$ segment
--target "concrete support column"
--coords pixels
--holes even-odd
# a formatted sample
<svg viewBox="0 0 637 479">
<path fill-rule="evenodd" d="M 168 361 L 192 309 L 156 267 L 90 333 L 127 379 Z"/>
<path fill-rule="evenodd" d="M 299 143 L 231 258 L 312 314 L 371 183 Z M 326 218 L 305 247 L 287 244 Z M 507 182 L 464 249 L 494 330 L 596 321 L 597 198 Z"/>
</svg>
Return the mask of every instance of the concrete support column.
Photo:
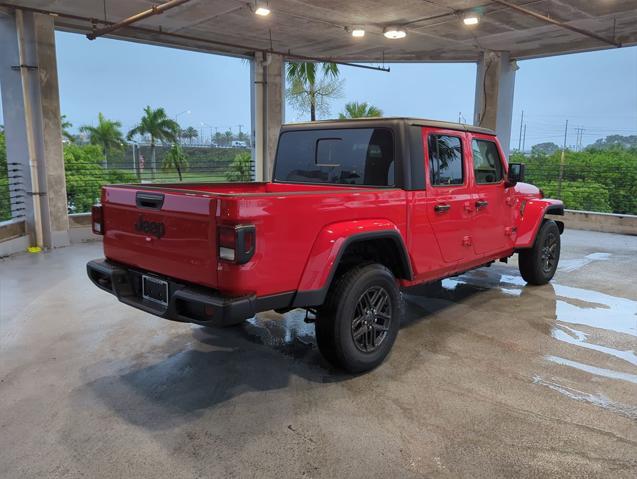
<svg viewBox="0 0 637 479">
<path fill-rule="evenodd" d="M 252 89 L 251 93 L 252 105 L 252 120 L 253 152 L 255 163 L 255 180 L 260 181 L 270 181 L 272 174 L 272 168 L 275 156 L 279 131 L 284 119 L 284 89 L 285 85 L 284 62 L 282 55 L 257 53 L 251 64 L 251 75 Z"/>
<path fill-rule="evenodd" d="M 23 199 L 27 230 L 31 245 L 46 248 L 69 245 L 69 234 L 59 98 L 53 16 L 30 13 L 17 9 L 13 11 L 0 11 L 0 84 L 2 96 L 8 162 L 16 166 L 14 174 L 21 176 L 15 196 Z"/>
<path fill-rule="evenodd" d="M 515 81 L 515 73 L 518 68 L 516 61 L 511 61 L 508 52 L 496 52 L 487 50 L 483 52 L 483 56 L 478 63 L 476 82 L 474 116 L 474 125 L 489 128 L 496 131 L 505 154 L 509 155 L 512 121 L 513 102 Z"/>
</svg>

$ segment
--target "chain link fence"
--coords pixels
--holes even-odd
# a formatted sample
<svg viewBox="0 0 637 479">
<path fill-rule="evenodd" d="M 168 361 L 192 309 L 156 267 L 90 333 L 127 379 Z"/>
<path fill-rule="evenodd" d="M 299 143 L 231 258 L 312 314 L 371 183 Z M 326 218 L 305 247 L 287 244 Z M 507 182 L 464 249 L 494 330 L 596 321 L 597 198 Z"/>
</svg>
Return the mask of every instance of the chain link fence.
<svg viewBox="0 0 637 479">
<path fill-rule="evenodd" d="M 91 206 L 100 200 L 101 186 L 109 184 L 134 183 L 152 184 L 157 183 L 190 183 L 244 181 L 254 181 L 255 167 L 250 150 L 246 148 L 185 147 L 181 149 L 183 156 L 176 161 L 170 154 L 170 147 L 160 146 L 155 147 L 154 161 L 151 147 L 146 145 L 138 146 L 129 145 L 106 159 L 99 148 L 93 145 L 71 145 L 65 145 L 64 157 L 68 207 L 69 213 L 82 213 L 90 211 Z M 28 196 L 24 182 L 25 175 L 20 164 L 8 162 L 6 171 L 0 171 L 0 221 L 23 217 Z"/>
<path fill-rule="evenodd" d="M 526 182 L 534 184 L 542 189 L 546 197 L 561 199 L 568 209 L 637 215 L 637 152 L 631 156 L 614 156 L 608 151 L 608 161 L 601 162 L 581 155 L 567 158 L 562 165 L 558 156 L 542 158 L 511 159 L 514 161 L 523 161 L 526 165 Z"/>
</svg>

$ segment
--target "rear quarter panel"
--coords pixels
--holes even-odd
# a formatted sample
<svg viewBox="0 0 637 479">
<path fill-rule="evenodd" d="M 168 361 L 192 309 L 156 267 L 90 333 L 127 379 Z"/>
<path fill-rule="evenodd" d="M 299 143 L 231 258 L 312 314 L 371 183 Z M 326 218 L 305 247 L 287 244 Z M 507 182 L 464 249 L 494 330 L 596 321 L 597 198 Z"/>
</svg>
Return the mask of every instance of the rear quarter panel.
<svg viewBox="0 0 637 479">
<path fill-rule="evenodd" d="M 257 233 L 254 258 L 244 266 L 220 262 L 218 268 L 218 279 L 220 291 L 234 294 L 255 293 L 260 296 L 298 290 L 302 275 L 309 261 L 316 261 L 311 252 L 316 242 L 324 235 L 323 230 L 331 224 L 342 222 L 360 221 L 360 226 L 370 220 L 392 226 L 404 239 L 406 226 L 406 192 L 398 189 L 352 189 L 310 193 L 290 193 L 220 198 L 217 214 L 219 224 L 255 224 Z M 316 279 L 306 279 L 307 284 L 317 284 Z M 318 270 L 313 262 L 310 266 L 312 271 Z M 337 248 L 337 238 L 333 243 L 328 243 Z"/>
</svg>

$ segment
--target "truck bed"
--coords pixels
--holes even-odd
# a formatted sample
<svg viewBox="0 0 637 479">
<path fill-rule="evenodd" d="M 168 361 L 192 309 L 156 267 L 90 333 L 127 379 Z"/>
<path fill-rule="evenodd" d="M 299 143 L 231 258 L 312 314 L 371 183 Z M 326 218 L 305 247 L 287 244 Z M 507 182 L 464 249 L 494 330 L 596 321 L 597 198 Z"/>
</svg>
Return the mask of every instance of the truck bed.
<svg viewBox="0 0 637 479">
<path fill-rule="evenodd" d="M 105 230 L 104 249 L 106 258 L 118 263 L 234 294 L 273 295 L 297 290 L 310 251 L 321 230 L 328 224 L 351 219 L 351 208 L 356 208 L 356 217 L 362 220 L 374 219 L 391 221 L 403 230 L 406 224 L 406 193 L 402 189 L 284 183 L 184 183 L 155 185 L 116 185 L 103 187 L 102 198 Z M 217 226 L 224 225 L 250 224 L 256 227 L 256 246 L 253 260 L 245 265 L 228 264 L 217 259 Z"/>
</svg>

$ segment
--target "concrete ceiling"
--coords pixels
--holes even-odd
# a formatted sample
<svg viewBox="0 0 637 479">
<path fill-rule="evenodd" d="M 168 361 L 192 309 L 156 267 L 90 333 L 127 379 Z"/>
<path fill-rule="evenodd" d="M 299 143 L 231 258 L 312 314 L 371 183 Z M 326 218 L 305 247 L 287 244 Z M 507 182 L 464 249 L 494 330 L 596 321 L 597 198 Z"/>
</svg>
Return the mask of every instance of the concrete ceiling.
<svg viewBox="0 0 637 479">
<path fill-rule="evenodd" d="M 272 12 L 268 17 L 259 17 L 253 14 L 248 0 L 192 0 L 160 15 L 151 17 L 113 33 L 112 37 L 236 55 L 249 55 L 256 50 L 266 50 L 346 61 L 476 61 L 483 49 L 509 51 L 514 60 L 614 47 L 607 43 L 524 14 L 490 0 L 399 0 L 273 0 L 269 1 Z M 627 46 L 637 44 L 637 0 L 512 0 L 512 3 Z M 88 33 L 92 28 L 88 18 L 117 22 L 163 1 L 141 0 L 0 0 L 0 5 L 12 4 L 60 13 L 55 22 L 59 29 Z M 478 26 L 471 28 L 464 26 L 461 19 L 462 12 L 477 7 L 482 15 Z M 382 34 L 383 28 L 389 25 L 402 25 L 407 32 L 406 39 L 388 40 Z M 354 25 L 364 25 L 367 31 L 365 38 L 354 39 L 345 29 Z M 84 18 L 69 18 L 67 14 Z"/>
</svg>

